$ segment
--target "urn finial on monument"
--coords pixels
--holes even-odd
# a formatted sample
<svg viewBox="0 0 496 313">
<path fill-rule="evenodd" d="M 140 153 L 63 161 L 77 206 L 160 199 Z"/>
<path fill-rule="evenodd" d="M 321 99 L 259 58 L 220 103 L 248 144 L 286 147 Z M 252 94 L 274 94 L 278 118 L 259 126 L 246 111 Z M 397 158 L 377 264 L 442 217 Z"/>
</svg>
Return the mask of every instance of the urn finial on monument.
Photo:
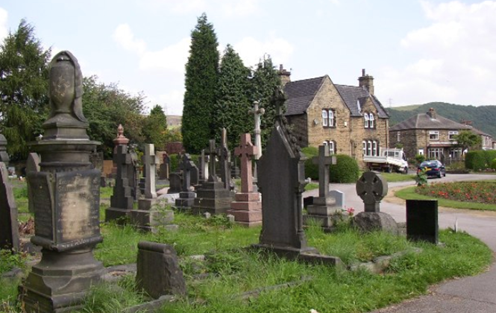
<svg viewBox="0 0 496 313">
<path fill-rule="evenodd" d="M 82 96 L 83 92 L 82 77 L 82 73 L 77 60 L 71 52 L 67 51 L 60 51 L 52 60 L 49 65 L 49 98 L 51 109 L 50 118 L 42 125 L 45 130 L 44 140 L 88 139 L 86 131 L 88 124 L 86 119 L 83 114 L 82 105 Z"/>
</svg>

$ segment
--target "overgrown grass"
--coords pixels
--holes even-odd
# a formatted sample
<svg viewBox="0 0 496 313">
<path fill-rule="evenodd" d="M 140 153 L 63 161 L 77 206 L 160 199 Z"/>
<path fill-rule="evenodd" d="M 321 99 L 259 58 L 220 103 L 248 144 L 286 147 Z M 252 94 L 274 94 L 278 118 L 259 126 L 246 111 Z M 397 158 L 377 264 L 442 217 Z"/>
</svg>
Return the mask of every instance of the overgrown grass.
<svg viewBox="0 0 496 313">
<path fill-rule="evenodd" d="M 439 198 L 435 198 L 430 196 L 421 195 L 415 192 L 416 187 L 408 187 L 403 189 L 402 189 L 395 192 L 395 196 L 402 199 L 423 200 L 431 200 L 433 199 L 438 200 L 438 205 L 440 206 L 459 209 L 480 210 L 496 211 L 496 206 L 492 204 L 488 204 L 471 202 L 463 202 Z"/>
</svg>

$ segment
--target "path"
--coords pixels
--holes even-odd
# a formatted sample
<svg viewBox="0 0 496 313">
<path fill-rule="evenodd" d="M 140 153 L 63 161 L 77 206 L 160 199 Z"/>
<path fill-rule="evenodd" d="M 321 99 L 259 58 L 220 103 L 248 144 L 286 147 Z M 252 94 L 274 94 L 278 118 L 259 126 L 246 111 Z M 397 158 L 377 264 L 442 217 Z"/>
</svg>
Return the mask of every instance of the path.
<svg viewBox="0 0 496 313">
<path fill-rule="evenodd" d="M 493 264 L 489 270 L 481 275 L 453 280 L 431 287 L 429 294 L 386 308 L 374 311 L 371 313 L 463 313 L 496 312 L 496 264 Z M 485 242 L 492 250 L 496 252 L 496 212 L 484 212 L 444 208 L 440 207 L 439 212 L 439 228 L 454 227 L 456 221 L 459 230 L 465 231 Z M 407 186 L 414 186 L 414 181 L 390 183 L 388 196 L 383 201 L 381 205 L 381 211 L 391 214 L 398 222 L 406 222 L 405 201 L 394 197 L 394 190 Z M 355 184 L 330 184 L 330 189 L 337 189 L 345 193 L 346 207 L 353 207 L 356 213 L 363 211 L 363 204 L 360 198 L 356 195 Z M 429 179 L 429 183 L 448 181 L 483 180 L 496 179 L 495 175 L 465 174 L 449 174 L 443 179 Z M 318 194 L 318 189 L 304 193 L 304 197 Z"/>
</svg>

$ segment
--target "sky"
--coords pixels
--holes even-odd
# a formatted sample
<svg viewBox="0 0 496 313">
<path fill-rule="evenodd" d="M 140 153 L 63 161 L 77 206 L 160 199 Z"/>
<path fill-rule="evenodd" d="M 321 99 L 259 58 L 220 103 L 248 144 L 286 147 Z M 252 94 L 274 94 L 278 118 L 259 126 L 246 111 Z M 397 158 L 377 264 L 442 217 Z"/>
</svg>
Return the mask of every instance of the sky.
<svg viewBox="0 0 496 313">
<path fill-rule="evenodd" d="M 96 75 L 99 82 L 107 84 L 116 83 L 119 88 L 132 95 L 143 92 L 147 109 L 160 105 L 168 115 L 182 115 L 185 67 L 189 54 L 191 32 L 195 27 L 199 16 L 205 12 L 217 35 L 220 54 L 229 43 L 241 57 L 246 67 L 254 67 L 263 57 L 270 56 L 274 64 L 290 71 L 292 81 L 328 75 L 335 84 L 356 86 L 363 69 L 374 78 L 375 94 L 386 108 L 438 101 L 466 105 L 496 105 L 496 6 L 496 1 L 398 0 L 141 0 L 0 0 L 0 40 L 17 29 L 22 18 L 35 27 L 35 37 L 39 39 L 45 49 L 52 48 L 52 56 L 62 50 L 70 50 L 79 61 L 84 76 Z"/>
</svg>

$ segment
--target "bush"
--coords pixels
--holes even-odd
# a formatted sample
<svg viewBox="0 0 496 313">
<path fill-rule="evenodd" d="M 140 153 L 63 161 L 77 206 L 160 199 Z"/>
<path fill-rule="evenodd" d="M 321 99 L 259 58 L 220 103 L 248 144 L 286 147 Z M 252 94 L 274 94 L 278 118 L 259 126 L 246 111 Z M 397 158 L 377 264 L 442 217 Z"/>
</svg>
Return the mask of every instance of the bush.
<svg viewBox="0 0 496 313">
<path fill-rule="evenodd" d="M 420 154 L 417 154 L 415 157 L 415 159 L 417 162 L 419 164 L 425 161 L 425 156 Z"/>
<path fill-rule="evenodd" d="M 359 176 L 359 168 L 356 160 L 351 157 L 347 155 L 337 154 L 337 161 L 335 165 L 330 165 L 330 176 L 329 180 L 333 183 L 354 183 L 358 180 Z"/>
<path fill-rule="evenodd" d="M 496 158 L 492 160 L 491 164 L 491 168 L 494 170 L 496 170 Z"/>
<path fill-rule="evenodd" d="M 318 155 L 318 149 L 314 147 L 306 147 L 302 149 L 303 154 L 308 158 L 305 162 L 305 177 L 309 177 L 313 180 L 317 180 L 318 178 L 318 164 L 314 164 L 312 158 Z"/>
<path fill-rule="evenodd" d="M 471 151 L 466 153 L 465 160 L 465 167 L 468 169 L 475 171 L 479 171 L 483 170 L 487 167 L 486 164 L 486 158 L 484 152 L 485 151 L 479 150 L 477 151 Z"/>
<path fill-rule="evenodd" d="M 485 158 L 487 167 L 491 167 L 492 163 L 492 162 L 496 157 L 496 150 L 485 150 L 483 151 Z"/>
</svg>

